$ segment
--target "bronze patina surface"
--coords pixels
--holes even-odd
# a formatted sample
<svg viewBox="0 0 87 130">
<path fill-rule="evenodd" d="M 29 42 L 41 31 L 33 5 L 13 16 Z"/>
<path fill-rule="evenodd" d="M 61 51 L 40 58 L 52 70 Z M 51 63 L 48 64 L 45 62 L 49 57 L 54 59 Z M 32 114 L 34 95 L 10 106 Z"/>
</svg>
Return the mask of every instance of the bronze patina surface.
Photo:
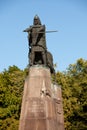
<svg viewBox="0 0 87 130">
<path fill-rule="evenodd" d="M 28 28 L 23 31 L 28 33 L 29 52 L 28 54 L 29 60 L 29 64 L 30 66 L 40 64 L 41 66 L 41 64 L 49 67 L 52 74 L 53 72 L 54 74 L 53 61 L 53 57 L 51 53 L 47 51 L 46 39 L 45 32 L 46 34 L 46 29 L 45 25 L 42 25 L 41 22 L 40 18 L 36 15 L 34 18 L 33 23 L 33 25 L 32 25 Z M 50 32 L 55 32 L 53 31 L 47 31 Z"/>
</svg>

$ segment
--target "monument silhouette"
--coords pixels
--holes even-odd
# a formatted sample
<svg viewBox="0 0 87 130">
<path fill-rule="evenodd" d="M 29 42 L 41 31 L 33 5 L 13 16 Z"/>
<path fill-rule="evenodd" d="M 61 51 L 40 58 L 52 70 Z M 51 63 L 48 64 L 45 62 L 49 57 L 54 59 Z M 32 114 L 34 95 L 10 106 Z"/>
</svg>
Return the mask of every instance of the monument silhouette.
<svg viewBox="0 0 87 130">
<path fill-rule="evenodd" d="M 21 110 L 20 119 L 19 130 L 64 130 L 64 123 L 63 110 L 62 99 L 61 86 L 55 83 L 52 83 L 51 76 L 51 74 L 55 74 L 55 71 L 53 65 L 53 58 L 51 53 L 47 50 L 46 39 L 45 34 L 46 36 L 46 29 L 45 25 L 42 25 L 39 17 L 36 14 L 35 18 L 34 16 L 33 25 L 23 31 L 28 33 L 29 52 L 28 54 L 29 62 L 29 73 L 25 81 L 23 96 Z"/>
</svg>

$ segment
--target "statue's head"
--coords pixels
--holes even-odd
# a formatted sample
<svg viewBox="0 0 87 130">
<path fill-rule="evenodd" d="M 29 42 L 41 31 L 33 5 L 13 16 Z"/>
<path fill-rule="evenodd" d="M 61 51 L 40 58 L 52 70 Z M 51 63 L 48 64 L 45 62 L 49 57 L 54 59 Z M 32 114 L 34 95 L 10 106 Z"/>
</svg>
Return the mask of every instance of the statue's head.
<svg viewBox="0 0 87 130">
<path fill-rule="evenodd" d="M 37 16 L 39 15 L 35 15 L 33 23 L 35 25 L 41 25 L 41 22 L 39 17 Z"/>
</svg>

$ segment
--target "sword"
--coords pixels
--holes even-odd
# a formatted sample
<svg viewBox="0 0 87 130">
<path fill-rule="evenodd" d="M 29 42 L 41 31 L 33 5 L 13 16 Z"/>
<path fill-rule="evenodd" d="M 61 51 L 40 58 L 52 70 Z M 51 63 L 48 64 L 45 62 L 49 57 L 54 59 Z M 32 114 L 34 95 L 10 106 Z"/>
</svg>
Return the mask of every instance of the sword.
<svg viewBox="0 0 87 130">
<path fill-rule="evenodd" d="M 48 33 L 59 32 L 56 30 L 52 31 L 51 31 L 39 32 L 37 33 Z"/>
</svg>

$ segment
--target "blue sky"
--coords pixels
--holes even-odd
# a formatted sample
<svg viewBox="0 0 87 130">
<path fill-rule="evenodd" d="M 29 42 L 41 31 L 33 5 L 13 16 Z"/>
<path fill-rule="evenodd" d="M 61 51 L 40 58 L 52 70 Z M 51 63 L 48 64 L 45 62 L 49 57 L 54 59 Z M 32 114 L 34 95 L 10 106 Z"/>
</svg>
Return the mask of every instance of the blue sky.
<svg viewBox="0 0 87 130">
<path fill-rule="evenodd" d="M 71 64 L 75 63 L 77 59 L 82 58 L 86 60 L 87 60 L 87 0 L 54 0 L 50 1 L 50 0 L 43 1 L 39 0 L 13 0 L 15 1 L 9 0 L 0 0 L 0 71 L 1 73 L 4 69 L 8 69 L 9 66 L 15 65 L 19 67 L 20 69 L 24 69 L 27 66 L 28 62 L 28 46 L 27 33 L 23 33 L 23 30 L 33 24 L 33 19 L 36 14 L 40 17 L 42 24 L 45 24 L 46 28 L 46 30 L 58 30 L 58 32 L 56 33 L 52 33 L 46 34 L 46 41 L 48 50 L 52 53 L 54 61 L 54 63 L 57 63 L 57 71 L 65 71 L 67 67 Z"/>
</svg>

